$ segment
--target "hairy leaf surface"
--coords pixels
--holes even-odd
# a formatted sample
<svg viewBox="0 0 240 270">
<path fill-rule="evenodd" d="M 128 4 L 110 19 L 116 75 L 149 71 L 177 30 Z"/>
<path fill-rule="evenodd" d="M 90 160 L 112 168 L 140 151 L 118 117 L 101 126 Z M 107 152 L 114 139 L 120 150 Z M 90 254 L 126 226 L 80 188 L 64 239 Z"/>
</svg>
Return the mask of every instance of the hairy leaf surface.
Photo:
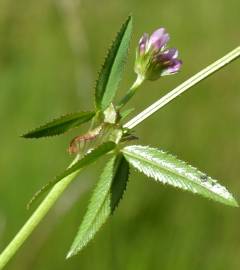
<svg viewBox="0 0 240 270">
<path fill-rule="evenodd" d="M 147 146 L 133 145 L 125 147 L 122 151 L 125 157 L 129 163 L 141 172 L 148 176 L 153 178 L 165 184 L 168 184 L 173 186 L 179 188 L 193 192 L 222 203 L 232 206 L 238 206 L 236 201 L 226 188 L 222 186 L 215 180 L 191 166 L 184 162 L 179 160 L 173 156 L 163 151 L 153 148 Z"/>
<path fill-rule="evenodd" d="M 66 258 L 68 258 L 74 255 L 80 251 L 83 247 L 87 245 L 89 241 L 93 238 L 96 233 L 114 211 L 122 197 L 126 187 L 129 174 L 129 167 L 128 163 L 122 155 L 116 156 L 118 157 L 113 157 L 107 164 L 94 191 L 87 211 L 85 215 L 76 237 L 70 250 Z"/>
<path fill-rule="evenodd" d="M 77 127 L 86 122 L 87 122 L 93 118 L 95 114 L 95 112 L 78 112 L 76 113 L 68 114 L 60 117 L 49 122 L 23 135 L 22 136 L 22 137 L 27 138 L 37 138 L 53 136 L 62 134 L 71 129 Z"/>
<path fill-rule="evenodd" d="M 126 60 L 127 55 L 130 42 L 131 35 L 132 29 L 132 18 L 130 15 L 124 24 L 123 24 L 112 45 L 110 49 L 100 72 L 99 77 L 96 84 L 95 99 L 97 109 L 103 111 L 109 106 L 115 96 L 119 82 L 120 82 Z"/>
</svg>

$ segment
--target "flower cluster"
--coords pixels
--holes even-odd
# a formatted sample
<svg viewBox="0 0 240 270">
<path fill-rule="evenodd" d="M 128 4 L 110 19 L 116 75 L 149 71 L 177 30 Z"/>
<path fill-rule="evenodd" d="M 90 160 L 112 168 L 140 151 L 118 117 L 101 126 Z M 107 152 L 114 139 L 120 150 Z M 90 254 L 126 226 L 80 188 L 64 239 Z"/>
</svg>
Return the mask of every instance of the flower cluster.
<svg viewBox="0 0 240 270">
<path fill-rule="evenodd" d="M 150 37 L 147 33 L 144 33 L 140 40 L 136 52 L 135 71 L 141 79 L 155 80 L 162 76 L 167 75 L 175 74 L 181 69 L 182 61 L 178 59 L 178 50 L 174 48 L 167 49 L 166 46 L 169 39 L 169 35 L 164 28 L 160 28 L 154 32 Z"/>
</svg>

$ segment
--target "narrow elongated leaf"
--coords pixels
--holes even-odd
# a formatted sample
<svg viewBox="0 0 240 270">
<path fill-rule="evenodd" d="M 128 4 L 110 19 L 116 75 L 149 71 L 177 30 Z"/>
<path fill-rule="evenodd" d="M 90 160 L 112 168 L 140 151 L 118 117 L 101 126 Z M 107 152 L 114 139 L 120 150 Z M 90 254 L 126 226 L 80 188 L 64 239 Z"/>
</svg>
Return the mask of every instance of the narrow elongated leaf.
<svg viewBox="0 0 240 270">
<path fill-rule="evenodd" d="M 113 142 L 107 142 L 102 144 L 88 153 L 82 158 L 75 163 L 52 181 L 51 181 L 44 186 L 38 191 L 35 194 L 26 207 L 29 208 L 36 199 L 42 194 L 48 190 L 57 183 L 67 176 L 78 171 L 94 162 L 99 158 L 106 154 L 115 148 L 116 144 Z"/>
<path fill-rule="evenodd" d="M 76 237 L 70 250 L 66 258 L 68 258 L 78 253 L 83 247 L 87 245 L 89 241 L 93 238 L 96 233 L 114 211 L 122 197 L 126 187 L 129 174 L 129 167 L 128 163 L 122 155 L 116 156 L 118 157 L 113 157 L 107 164 L 94 191 L 87 211 L 85 215 Z"/>
<path fill-rule="evenodd" d="M 124 118 L 126 118 L 136 109 L 134 108 L 129 108 L 131 109 L 127 109 L 121 112 L 120 113 L 121 121 L 124 120 L 126 119 Z"/>
<path fill-rule="evenodd" d="M 87 154 L 83 158 L 78 161 L 55 179 L 58 181 L 65 177 L 82 168 L 92 163 L 99 158 L 104 155 L 113 150 L 116 146 L 117 145 L 113 142 L 109 141 L 102 144 Z"/>
<path fill-rule="evenodd" d="M 95 99 L 97 109 L 103 111 L 109 106 L 113 99 L 116 93 L 118 85 L 121 79 L 122 74 L 128 51 L 131 36 L 132 28 L 132 18 L 131 15 L 123 25 L 119 32 L 110 49 L 103 65 L 96 84 Z"/>
<path fill-rule="evenodd" d="M 86 122 L 87 122 L 93 118 L 95 114 L 95 112 L 78 112 L 76 113 L 68 114 L 60 117 L 49 122 L 23 135 L 22 136 L 22 137 L 27 138 L 36 138 L 53 136 L 62 134 L 71 129 L 77 127 Z"/>
<path fill-rule="evenodd" d="M 199 171 L 195 168 L 189 165 L 184 162 L 177 159 L 173 155 L 168 154 L 163 151 L 145 146 L 135 145 L 125 147 L 122 151 L 124 155 L 128 162 L 141 172 L 148 176 L 153 178 L 165 184 L 165 183 L 173 186 L 179 188 L 193 192 L 222 203 L 232 206 L 238 206 L 236 201 L 226 188 L 222 186 L 215 180 L 207 176 L 206 174 Z"/>
</svg>

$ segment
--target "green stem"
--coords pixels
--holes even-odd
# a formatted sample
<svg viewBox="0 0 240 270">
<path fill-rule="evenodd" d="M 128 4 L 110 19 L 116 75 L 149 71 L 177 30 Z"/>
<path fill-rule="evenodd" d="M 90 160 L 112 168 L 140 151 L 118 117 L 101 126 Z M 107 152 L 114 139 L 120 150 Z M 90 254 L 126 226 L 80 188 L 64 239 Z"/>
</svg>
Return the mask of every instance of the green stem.
<svg viewBox="0 0 240 270">
<path fill-rule="evenodd" d="M 126 105 L 133 96 L 135 93 L 137 88 L 143 83 L 144 79 L 144 77 L 138 76 L 136 80 L 126 94 L 120 101 L 117 106 L 117 109 L 121 109 L 122 107 Z"/>
<path fill-rule="evenodd" d="M 34 212 L 32 215 L 21 229 L 10 243 L 1 254 L 0 257 L 0 269 L 3 269 L 4 267 L 8 262 L 21 246 L 28 237 L 40 222 L 63 192 L 67 187 L 73 180 L 79 172 L 78 170 L 70 175 L 64 178 L 54 186 L 46 197 Z M 78 159 L 78 155 L 74 160 L 70 166 L 72 166 Z"/>
<path fill-rule="evenodd" d="M 124 125 L 125 128 L 131 129 L 133 128 L 142 122 L 147 118 L 156 112 L 161 108 L 170 102 L 178 96 L 184 92 L 208 77 L 231 62 L 237 59 L 240 55 L 240 47 L 237 47 L 237 48 L 233 50 L 229 53 L 223 57 L 199 72 L 184 82 L 164 96 L 154 103 Z"/>
</svg>

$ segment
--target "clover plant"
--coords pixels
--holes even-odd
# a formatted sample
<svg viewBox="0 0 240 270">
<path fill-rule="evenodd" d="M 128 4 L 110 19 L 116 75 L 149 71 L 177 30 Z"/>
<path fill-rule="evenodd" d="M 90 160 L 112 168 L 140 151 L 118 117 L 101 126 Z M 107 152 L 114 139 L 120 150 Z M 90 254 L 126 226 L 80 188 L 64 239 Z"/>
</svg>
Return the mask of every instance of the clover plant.
<svg viewBox="0 0 240 270">
<path fill-rule="evenodd" d="M 124 69 L 128 54 L 132 31 L 132 19 L 130 15 L 119 31 L 108 52 L 96 82 L 94 100 L 95 105 L 92 110 L 85 112 L 78 112 L 65 115 L 24 134 L 22 137 L 30 139 L 37 139 L 59 135 L 76 128 L 86 122 L 90 122 L 89 129 L 72 139 L 68 148 L 68 152 L 75 157 L 71 165 L 54 179 L 47 184 L 34 195 L 28 206 L 31 207 L 32 203 L 37 201 L 44 192 L 49 191 L 48 194 L 16 236 L 0 256 L 0 269 L 2 269 L 38 224 L 66 188 L 84 168 L 95 162 L 103 156 L 107 157 L 106 164 L 93 192 L 87 209 L 72 245 L 67 255 L 68 258 L 80 252 L 93 238 L 100 228 L 114 212 L 124 195 L 130 176 L 131 167 L 162 184 L 165 184 L 200 195 L 218 202 L 235 207 L 239 205 L 229 191 L 216 180 L 176 157 L 158 148 L 140 145 L 136 135 L 132 129 L 148 117 L 188 89 L 226 65 L 240 56 L 240 47 L 238 47 L 220 59 L 198 73 L 180 85 L 125 124 L 124 118 L 131 113 L 132 109 L 125 110 L 125 106 L 136 93 L 145 80 L 155 81 L 163 76 L 176 74 L 182 69 L 182 62 L 178 57 L 178 50 L 174 48 L 169 48 L 168 44 L 170 37 L 165 28 L 161 27 L 155 31 L 151 35 L 143 34 L 136 49 L 136 56 L 134 68 L 136 79 L 131 87 L 119 101 L 115 98 Z"/>
</svg>

